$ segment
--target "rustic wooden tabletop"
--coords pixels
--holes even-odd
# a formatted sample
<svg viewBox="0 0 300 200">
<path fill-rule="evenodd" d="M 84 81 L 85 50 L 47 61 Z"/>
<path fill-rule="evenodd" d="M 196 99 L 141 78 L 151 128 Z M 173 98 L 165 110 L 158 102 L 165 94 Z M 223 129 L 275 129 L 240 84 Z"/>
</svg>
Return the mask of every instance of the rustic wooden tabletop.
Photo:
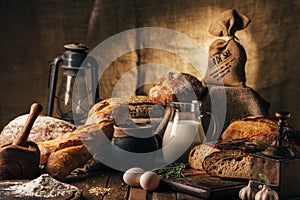
<svg viewBox="0 0 300 200">
<path fill-rule="evenodd" d="M 179 200 L 183 199 L 188 200 L 205 200 L 237 200 L 238 193 L 242 187 L 246 186 L 246 182 L 240 181 L 223 180 L 217 177 L 212 177 L 205 172 L 188 168 L 184 169 L 184 177 L 180 178 L 161 179 L 158 188 L 153 191 L 146 191 L 138 186 L 133 187 L 126 184 L 123 180 L 123 172 L 112 169 L 106 166 L 101 166 L 88 171 L 84 171 L 73 173 L 62 181 L 77 187 L 76 193 L 68 193 L 63 196 L 52 197 L 46 198 L 45 190 L 50 188 L 47 184 L 52 181 L 47 181 L 43 183 L 35 181 L 34 183 L 39 183 L 34 185 L 31 180 L 6 180 L 0 181 L 0 199 L 10 200 L 14 199 L 18 200 L 23 199 L 37 200 L 44 199 L 40 197 L 41 194 L 45 195 L 45 199 L 57 200 L 67 199 L 74 200 L 147 200 L 174 200 L 172 199 Z M 15 193 L 16 186 L 21 186 L 23 189 L 26 184 L 26 193 Z M 49 189 L 54 188 L 59 189 L 59 187 L 53 186 Z M 30 192 L 36 192 L 32 197 Z M 31 183 L 30 187 L 28 187 L 28 183 Z"/>
<path fill-rule="evenodd" d="M 123 177 L 123 172 L 122 172 L 107 168 L 104 168 L 99 170 L 91 172 L 84 180 L 80 180 L 73 182 L 69 182 L 74 185 L 80 189 L 82 193 L 82 200 L 97 200 L 101 199 L 106 200 L 152 200 L 161 200 L 168 199 L 166 200 L 181 199 L 192 200 L 201 199 L 201 198 L 169 190 L 160 186 L 154 191 L 148 192 L 144 190 L 140 187 L 135 187 L 129 186 L 123 182 Z M 106 193 L 101 196 L 101 192 Z"/>
</svg>

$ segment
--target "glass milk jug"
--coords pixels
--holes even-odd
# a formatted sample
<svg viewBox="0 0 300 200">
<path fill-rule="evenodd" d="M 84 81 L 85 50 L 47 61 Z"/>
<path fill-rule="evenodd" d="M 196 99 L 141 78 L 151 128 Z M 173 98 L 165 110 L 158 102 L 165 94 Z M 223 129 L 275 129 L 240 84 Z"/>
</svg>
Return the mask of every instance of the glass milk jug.
<svg viewBox="0 0 300 200">
<path fill-rule="evenodd" d="M 171 109 L 171 111 L 163 137 L 162 144 L 162 149 L 164 162 L 167 164 L 174 162 L 181 162 L 188 163 L 188 155 L 191 149 L 195 146 L 203 142 L 205 138 L 205 135 L 201 120 L 204 114 L 211 114 L 201 112 L 201 102 L 197 101 L 190 102 L 173 102 L 168 105 Z M 216 122 L 214 117 L 214 126 L 216 126 Z"/>
</svg>

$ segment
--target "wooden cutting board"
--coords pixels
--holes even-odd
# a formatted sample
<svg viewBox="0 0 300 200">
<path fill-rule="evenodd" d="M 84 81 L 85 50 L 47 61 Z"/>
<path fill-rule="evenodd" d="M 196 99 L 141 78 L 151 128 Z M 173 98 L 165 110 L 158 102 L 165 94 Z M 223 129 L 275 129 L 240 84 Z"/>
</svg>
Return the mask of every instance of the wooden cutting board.
<svg viewBox="0 0 300 200">
<path fill-rule="evenodd" d="M 170 189 L 175 191 L 203 198 L 211 200 L 221 199 L 223 200 L 228 199 L 232 200 L 233 199 L 238 199 L 238 194 L 240 189 L 248 184 L 248 180 L 235 180 L 223 179 L 216 177 L 212 177 L 205 172 L 196 170 L 188 169 L 185 173 L 185 177 L 176 179 L 162 179 L 161 182 L 162 186 Z"/>
</svg>

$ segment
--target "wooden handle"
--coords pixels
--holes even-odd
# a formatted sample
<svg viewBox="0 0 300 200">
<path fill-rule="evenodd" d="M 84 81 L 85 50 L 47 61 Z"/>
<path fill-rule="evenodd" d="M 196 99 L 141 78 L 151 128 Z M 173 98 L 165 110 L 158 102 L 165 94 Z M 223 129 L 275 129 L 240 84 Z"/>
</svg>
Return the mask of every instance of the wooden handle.
<svg viewBox="0 0 300 200">
<path fill-rule="evenodd" d="M 31 105 L 30 112 L 26 122 L 23 128 L 19 134 L 18 133 L 17 137 L 12 144 L 14 145 L 21 146 L 25 146 L 30 132 L 33 125 L 36 119 L 42 110 L 42 106 L 40 104 L 36 103 L 35 103 Z"/>
</svg>

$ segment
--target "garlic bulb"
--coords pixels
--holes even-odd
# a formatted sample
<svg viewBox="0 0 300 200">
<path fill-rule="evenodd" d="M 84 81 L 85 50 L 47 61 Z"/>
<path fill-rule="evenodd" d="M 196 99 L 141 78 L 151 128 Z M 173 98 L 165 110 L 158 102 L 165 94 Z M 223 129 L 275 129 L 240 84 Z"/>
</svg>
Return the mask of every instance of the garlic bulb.
<svg viewBox="0 0 300 200">
<path fill-rule="evenodd" d="M 263 185 L 262 189 L 258 192 L 257 193 L 255 196 L 255 200 L 279 200 L 279 198 L 278 194 L 267 185 Z"/>
<path fill-rule="evenodd" d="M 250 180 L 247 186 L 243 187 L 239 192 L 239 198 L 242 200 L 254 200 L 255 196 L 258 191 L 258 189 L 253 186 L 253 181 Z"/>
</svg>

